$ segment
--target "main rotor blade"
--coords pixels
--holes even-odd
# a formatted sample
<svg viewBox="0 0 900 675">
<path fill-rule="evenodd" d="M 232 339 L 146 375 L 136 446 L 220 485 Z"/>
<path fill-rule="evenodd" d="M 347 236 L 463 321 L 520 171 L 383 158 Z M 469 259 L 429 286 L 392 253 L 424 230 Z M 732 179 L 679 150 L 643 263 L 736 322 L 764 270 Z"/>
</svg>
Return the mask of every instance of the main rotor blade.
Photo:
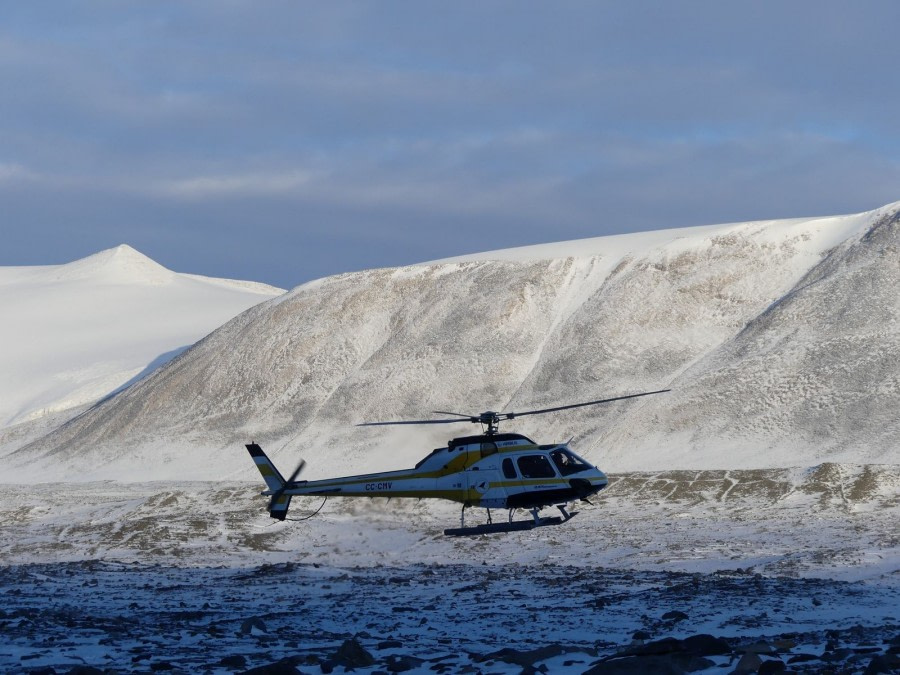
<svg viewBox="0 0 900 675">
<path fill-rule="evenodd" d="M 669 389 L 654 391 L 628 395 L 587 402 L 556 407 L 522 412 L 500 413 L 500 416 L 506 419 L 512 419 L 527 415 L 540 414 L 569 409 L 611 402 L 672 391 Z"/>
<path fill-rule="evenodd" d="M 450 415 L 472 419 L 474 416 L 466 414 L 462 414 L 454 412 L 446 411 L 431 411 L 435 414 L 441 414 Z"/>
<path fill-rule="evenodd" d="M 390 421 L 392 422 L 370 422 L 357 424 L 354 426 L 375 426 L 398 425 L 411 425 L 434 424 L 441 424 L 478 421 L 478 418 L 466 417 L 458 419 L 422 420 Z"/>
</svg>

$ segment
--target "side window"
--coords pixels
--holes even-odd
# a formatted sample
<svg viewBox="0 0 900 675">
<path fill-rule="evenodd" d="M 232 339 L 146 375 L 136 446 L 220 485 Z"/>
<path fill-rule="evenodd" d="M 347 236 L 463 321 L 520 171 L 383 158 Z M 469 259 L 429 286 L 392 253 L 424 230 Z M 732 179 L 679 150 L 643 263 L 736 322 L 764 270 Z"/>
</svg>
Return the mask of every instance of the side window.
<svg viewBox="0 0 900 675">
<path fill-rule="evenodd" d="M 547 457 L 543 455 L 527 455 L 518 458 L 517 462 L 520 472 L 524 478 L 550 478 L 557 477 L 553 467 Z"/>
<path fill-rule="evenodd" d="M 509 479 L 513 479 L 517 478 L 517 476 L 513 462 L 511 458 L 505 458 L 502 463 L 502 470 L 505 478 Z"/>
</svg>

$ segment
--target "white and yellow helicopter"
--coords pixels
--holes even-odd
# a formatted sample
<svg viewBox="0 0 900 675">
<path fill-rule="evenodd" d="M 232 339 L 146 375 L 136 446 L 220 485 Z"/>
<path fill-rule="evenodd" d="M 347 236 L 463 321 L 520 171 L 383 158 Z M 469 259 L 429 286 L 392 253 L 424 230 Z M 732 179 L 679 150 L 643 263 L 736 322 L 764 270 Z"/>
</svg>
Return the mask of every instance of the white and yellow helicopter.
<svg viewBox="0 0 900 675">
<path fill-rule="evenodd" d="M 462 504 L 461 527 L 445 530 L 446 535 L 518 530 L 565 522 L 576 514 L 566 511 L 566 505 L 576 500 L 584 500 L 606 487 L 609 481 L 604 473 L 572 452 L 566 443 L 540 445 L 523 435 L 514 433 L 498 433 L 500 421 L 635 398 L 671 391 L 666 389 L 524 412 L 484 412 L 476 416 L 437 410 L 435 414 L 450 415 L 454 418 L 363 423 L 356 426 L 446 424 L 468 422 L 482 425 L 482 434 L 451 439 L 446 447 L 435 449 L 411 469 L 306 481 L 295 480 L 306 464 L 302 459 L 287 481 L 257 443 L 245 445 L 268 487 L 262 494 L 269 497 L 268 512 L 272 518 L 285 521 L 292 496 L 422 498 L 444 499 Z M 487 509 L 488 524 L 469 528 L 465 527 L 465 510 L 473 506 Z M 509 509 L 508 523 L 492 523 L 490 509 Z M 563 517 L 541 518 L 539 510 L 552 505 L 556 505 Z M 532 520 L 513 522 L 513 514 L 518 508 L 531 511 Z"/>
</svg>

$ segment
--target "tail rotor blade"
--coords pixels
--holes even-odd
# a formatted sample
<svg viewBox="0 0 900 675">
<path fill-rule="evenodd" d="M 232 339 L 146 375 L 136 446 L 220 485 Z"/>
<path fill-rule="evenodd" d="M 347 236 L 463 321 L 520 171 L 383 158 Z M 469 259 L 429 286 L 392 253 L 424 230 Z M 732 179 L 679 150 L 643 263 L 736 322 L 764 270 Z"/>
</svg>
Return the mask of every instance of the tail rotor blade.
<svg viewBox="0 0 900 675">
<path fill-rule="evenodd" d="M 297 477 L 303 470 L 306 464 L 305 460 L 301 459 L 294 471 L 286 482 L 286 484 L 290 484 L 294 482 Z"/>
<path fill-rule="evenodd" d="M 304 468 L 306 464 L 305 460 L 301 459 L 297 466 L 286 482 L 277 490 L 273 494 L 271 500 L 272 505 L 276 504 L 286 490 L 293 486 L 295 480 Z"/>
</svg>

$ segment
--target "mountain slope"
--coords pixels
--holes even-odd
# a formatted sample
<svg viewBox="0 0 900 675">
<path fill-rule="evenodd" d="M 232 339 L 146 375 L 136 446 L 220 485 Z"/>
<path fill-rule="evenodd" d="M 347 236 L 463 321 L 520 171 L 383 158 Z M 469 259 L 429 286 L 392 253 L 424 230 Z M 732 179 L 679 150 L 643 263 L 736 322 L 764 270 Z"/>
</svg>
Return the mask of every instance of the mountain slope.
<svg viewBox="0 0 900 675">
<path fill-rule="evenodd" d="M 896 289 L 899 203 L 854 216 L 733 224 L 617 236 L 489 253 L 404 268 L 366 271 L 315 281 L 240 315 L 151 376 L 10 458 L 26 478 L 77 467 L 82 477 L 131 479 L 249 477 L 253 473 L 240 444 L 254 438 L 286 466 L 300 454 L 310 461 L 309 478 L 342 471 L 397 468 L 410 464 L 451 436 L 471 433 L 469 426 L 361 429 L 351 425 L 365 420 L 423 418 L 433 409 L 472 413 L 488 409 L 520 410 L 669 386 L 673 392 L 635 401 L 519 420 L 507 425 L 544 442 L 576 437 L 576 450 L 610 470 L 804 466 L 824 461 L 897 463 L 900 434 L 892 416 L 900 402 Z"/>
<path fill-rule="evenodd" d="M 283 291 L 260 284 L 206 278 L 172 272 L 127 245 L 122 245 L 64 265 L 33 267 L 0 267 L 0 312 L 7 326 L 0 356 L 0 369 L 4 374 L 0 389 L 0 428 L 57 415 L 93 403 L 166 362 L 240 311 Z"/>
</svg>

